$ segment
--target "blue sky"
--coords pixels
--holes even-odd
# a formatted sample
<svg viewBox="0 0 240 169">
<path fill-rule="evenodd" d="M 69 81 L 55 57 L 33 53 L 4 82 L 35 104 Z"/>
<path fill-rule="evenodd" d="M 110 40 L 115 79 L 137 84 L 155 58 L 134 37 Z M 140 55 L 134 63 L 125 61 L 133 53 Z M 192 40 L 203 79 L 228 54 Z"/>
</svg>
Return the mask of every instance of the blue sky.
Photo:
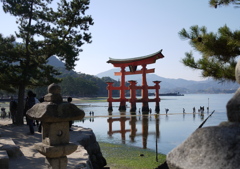
<svg viewBox="0 0 240 169">
<path fill-rule="evenodd" d="M 94 24 L 90 29 L 92 36 L 92 43 L 83 45 L 83 51 L 79 56 L 80 60 L 76 62 L 75 71 L 95 75 L 113 68 L 111 64 L 106 63 L 110 57 L 119 59 L 143 56 L 151 54 L 163 49 L 163 54 L 165 58 L 157 60 L 155 64 L 147 66 L 150 68 L 155 67 L 155 73 L 160 76 L 173 79 L 181 78 L 189 80 L 202 80 L 200 72 L 186 67 L 181 63 L 181 59 L 185 57 L 185 52 L 189 52 L 192 49 L 188 41 L 180 39 L 178 32 L 183 28 L 188 30 L 192 25 L 206 26 L 209 31 L 217 32 L 218 28 L 225 25 L 229 26 L 233 30 L 240 29 L 239 24 L 240 9 L 235 8 L 231 5 L 227 7 L 214 8 L 210 8 L 207 0 L 167 0 L 163 1 L 159 0 L 91 0 L 87 14 L 91 15 L 94 20 Z M 12 34 L 18 28 L 15 24 L 15 18 L 5 14 L 0 8 L 0 20 L 5 22 L 1 24 L 0 32 L 6 36 Z M 197 52 L 193 52 L 196 58 L 200 57 Z"/>
</svg>

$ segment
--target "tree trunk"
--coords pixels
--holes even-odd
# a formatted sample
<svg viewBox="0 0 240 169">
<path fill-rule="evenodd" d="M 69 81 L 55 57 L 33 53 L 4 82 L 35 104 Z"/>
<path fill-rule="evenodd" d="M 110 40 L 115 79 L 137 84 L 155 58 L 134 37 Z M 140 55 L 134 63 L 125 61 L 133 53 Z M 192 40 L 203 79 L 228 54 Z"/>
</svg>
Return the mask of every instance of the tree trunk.
<svg viewBox="0 0 240 169">
<path fill-rule="evenodd" d="M 24 123 L 23 119 L 24 115 L 25 99 L 25 94 L 24 96 L 25 90 L 25 86 L 24 84 L 20 84 L 19 86 L 18 97 L 18 105 L 16 117 L 16 124 L 19 125 L 23 125 Z"/>
</svg>

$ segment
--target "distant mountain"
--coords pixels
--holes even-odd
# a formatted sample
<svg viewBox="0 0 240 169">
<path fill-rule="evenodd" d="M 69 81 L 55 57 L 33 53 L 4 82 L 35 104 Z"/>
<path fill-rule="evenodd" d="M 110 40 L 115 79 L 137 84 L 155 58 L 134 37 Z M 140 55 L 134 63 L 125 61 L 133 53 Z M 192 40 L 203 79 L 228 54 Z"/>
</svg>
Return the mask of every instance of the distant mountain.
<svg viewBox="0 0 240 169">
<path fill-rule="evenodd" d="M 54 56 L 50 57 L 48 60 L 48 64 L 55 67 L 63 67 L 61 68 L 65 67 L 64 63 L 60 60 Z"/>
<path fill-rule="evenodd" d="M 175 92 L 186 93 L 232 93 L 236 91 L 239 87 L 239 84 L 230 82 L 218 83 L 220 82 L 210 79 L 202 81 L 197 81 L 181 79 L 176 79 L 164 78 L 159 76 L 155 74 L 147 74 L 147 81 L 148 85 L 154 85 L 153 81 L 158 80 L 162 82 L 160 83 L 161 87 L 160 92 L 163 93 Z M 98 74 L 96 76 L 101 78 L 104 77 L 109 77 L 116 80 L 120 80 L 120 76 L 114 76 L 114 72 L 118 72 L 121 70 L 119 69 L 115 68 Z M 127 76 L 126 77 L 126 81 L 132 80 L 136 80 L 137 84 L 141 85 L 142 78 L 141 75 L 129 75 Z"/>
<path fill-rule="evenodd" d="M 48 60 L 48 64 L 54 67 L 60 72 L 63 73 L 58 77 L 62 77 L 66 75 L 76 76 L 79 74 L 75 71 L 71 70 L 66 70 L 65 68 L 65 64 L 60 60 L 54 56 L 50 57 Z"/>
<path fill-rule="evenodd" d="M 220 83 L 217 81 L 210 79 L 209 79 L 202 81 L 197 81 L 181 79 L 173 79 L 161 77 L 155 74 L 147 74 L 147 82 L 149 86 L 151 86 L 155 83 L 152 82 L 157 80 L 162 82 L 160 83 L 161 87 L 160 92 L 163 93 L 175 92 L 186 93 L 232 93 L 236 91 L 239 87 L 239 84 L 237 83 L 230 82 Z M 57 68 L 61 73 L 66 74 L 73 76 L 77 76 L 79 74 L 78 73 L 72 70 L 71 71 L 67 71 L 63 62 L 53 56 L 53 57 L 49 58 L 49 60 L 48 64 L 53 66 Z M 96 76 L 100 78 L 105 77 L 109 77 L 117 81 L 120 81 L 121 76 L 116 76 L 115 77 L 114 72 L 118 72 L 121 70 L 117 68 L 116 68 L 97 74 Z M 126 76 L 126 81 L 132 80 L 136 80 L 138 85 L 141 85 L 142 81 L 142 79 L 141 75 L 130 75 Z"/>
</svg>

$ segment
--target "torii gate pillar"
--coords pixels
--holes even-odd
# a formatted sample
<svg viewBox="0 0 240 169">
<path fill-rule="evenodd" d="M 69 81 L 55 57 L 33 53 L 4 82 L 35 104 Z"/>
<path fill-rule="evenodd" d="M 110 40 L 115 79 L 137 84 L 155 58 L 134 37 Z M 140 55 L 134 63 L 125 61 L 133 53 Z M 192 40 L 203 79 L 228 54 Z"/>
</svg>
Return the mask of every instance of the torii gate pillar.
<svg viewBox="0 0 240 169">
<path fill-rule="evenodd" d="M 125 90 L 126 89 L 125 82 L 125 68 L 123 65 L 121 68 L 121 75 L 120 90 L 120 103 L 119 110 L 122 111 L 126 110 L 126 105 Z"/>
<path fill-rule="evenodd" d="M 147 71 L 146 66 L 146 64 L 143 64 L 142 67 L 142 92 L 141 90 L 142 98 L 142 112 L 149 112 L 148 97 L 148 88 L 146 76 L 146 69 Z"/>
</svg>

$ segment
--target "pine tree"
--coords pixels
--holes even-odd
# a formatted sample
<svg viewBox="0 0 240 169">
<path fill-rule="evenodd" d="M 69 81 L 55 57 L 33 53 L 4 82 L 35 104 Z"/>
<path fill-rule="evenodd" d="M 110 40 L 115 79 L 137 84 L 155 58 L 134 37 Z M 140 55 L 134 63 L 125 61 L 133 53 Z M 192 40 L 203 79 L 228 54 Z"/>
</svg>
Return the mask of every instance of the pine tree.
<svg viewBox="0 0 240 169">
<path fill-rule="evenodd" d="M 217 8 L 217 7 L 222 6 L 226 6 L 230 4 L 239 5 L 240 5 L 240 0 L 210 0 L 209 2 L 210 6 Z"/>
<path fill-rule="evenodd" d="M 69 1 L 65 0 L 61 0 L 55 5 L 52 0 L 31 0 L 27 1 L 23 0 L 1 0 L 4 12 L 12 15 L 16 17 L 16 22 L 18 25 L 18 32 L 8 37 L 4 37 L 0 33 L 0 76 L 2 85 L 0 87 L 5 90 L 18 90 L 18 105 L 17 124 L 23 124 L 24 98 L 26 88 L 47 85 L 53 82 L 59 82 L 59 80 L 54 77 L 60 73 L 51 66 L 47 65 L 47 59 L 54 55 L 65 62 L 66 69 L 73 69 L 80 53 L 82 51 L 81 46 L 85 43 L 91 43 L 91 35 L 89 32 L 89 26 L 94 24 L 91 16 L 85 15 L 85 12 L 88 8 L 90 1 L 88 0 L 73 0 Z M 8 87 L 3 88 L 4 85 Z"/>
<path fill-rule="evenodd" d="M 236 64 L 236 59 L 240 54 L 240 30 L 233 31 L 227 26 L 220 27 L 216 33 L 212 32 L 208 32 L 206 26 L 200 27 L 196 25 L 191 27 L 190 26 L 190 31 L 183 29 L 178 33 L 182 39 L 189 39 L 190 43 L 194 50 L 199 52 L 202 57 L 198 60 L 195 59 L 192 52 L 186 52 L 186 57 L 182 59 L 183 64 L 191 68 L 201 70 L 203 77 L 211 77 L 216 80 L 223 81 L 235 81 L 235 77 L 234 73 Z M 227 5 L 231 3 L 237 4 L 238 1 L 220 0 L 210 0 L 210 4 L 215 7 L 215 5 Z"/>
</svg>

